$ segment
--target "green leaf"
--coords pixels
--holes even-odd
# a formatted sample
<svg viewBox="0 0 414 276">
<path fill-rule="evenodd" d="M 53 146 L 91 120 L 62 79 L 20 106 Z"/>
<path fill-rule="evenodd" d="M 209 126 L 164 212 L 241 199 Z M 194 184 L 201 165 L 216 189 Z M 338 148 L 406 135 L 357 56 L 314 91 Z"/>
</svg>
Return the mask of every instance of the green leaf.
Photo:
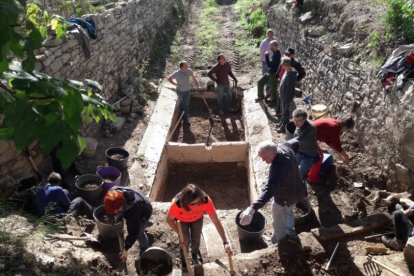
<svg viewBox="0 0 414 276">
<path fill-rule="evenodd" d="M 14 25 L 16 22 L 20 13 L 23 11 L 23 6 L 18 1 L 14 0 L 0 0 L 0 25 Z"/>
</svg>

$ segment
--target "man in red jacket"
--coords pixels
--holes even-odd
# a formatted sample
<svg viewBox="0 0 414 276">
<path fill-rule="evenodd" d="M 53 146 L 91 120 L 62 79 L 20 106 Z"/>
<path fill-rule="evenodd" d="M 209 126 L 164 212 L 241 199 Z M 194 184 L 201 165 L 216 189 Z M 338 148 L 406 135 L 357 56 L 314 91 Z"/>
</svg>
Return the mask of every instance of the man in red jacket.
<svg viewBox="0 0 414 276">
<path fill-rule="evenodd" d="M 338 154 L 346 165 L 350 163 L 349 157 L 342 147 L 340 136 L 345 132 L 354 128 L 355 122 L 351 115 L 347 115 L 339 119 L 333 118 L 323 118 L 313 121 L 314 126 L 316 127 L 317 133 L 317 140 L 325 143 L 338 153 Z M 319 180 L 318 174 L 320 170 L 322 164 L 323 158 L 321 158 L 311 169 L 308 175 L 308 180 L 311 182 L 318 182 Z M 318 148 L 319 153 L 322 153 L 322 149 Z"/>
</svg>

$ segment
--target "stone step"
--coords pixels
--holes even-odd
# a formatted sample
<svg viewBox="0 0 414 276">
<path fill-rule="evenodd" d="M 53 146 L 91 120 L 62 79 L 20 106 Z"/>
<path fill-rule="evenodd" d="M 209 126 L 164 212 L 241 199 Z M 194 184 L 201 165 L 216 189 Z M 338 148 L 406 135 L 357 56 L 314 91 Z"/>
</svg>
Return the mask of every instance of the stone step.
<svg viewBox="0 0 414 276">
<path fill-rule="evenodd" d="M 218 259 L 226 257 L 221 237 L 220 236 L 217 231 L 215 226 L 209 218 L 205 217 L 204 220 L 204 225 L 202 231 L 202 233 L 206 248 L 208 259 L 213 260 Z M 225 227 L 224 224 L 223 227 Z M 228 231 L 225 232 L 228 233 Z"/>
</svg>

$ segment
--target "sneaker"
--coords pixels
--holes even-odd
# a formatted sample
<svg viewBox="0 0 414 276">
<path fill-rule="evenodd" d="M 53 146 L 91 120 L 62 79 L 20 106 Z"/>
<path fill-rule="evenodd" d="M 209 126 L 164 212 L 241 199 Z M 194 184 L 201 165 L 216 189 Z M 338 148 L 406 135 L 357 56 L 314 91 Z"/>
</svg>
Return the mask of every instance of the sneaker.
<svg viewBox="0 0 414 276">
<path fill-rule="evenodd" d="M 404 245 L 403 244 L 396 240 L 396 238 L 390 238 L 384 235 L 384 236 L 381 237 L 381 241 L 382 241 L 384 245 L 397 251 L 402 251 L 404 247 Z"/>
<path fill-rule="evenodd" d="M 191 254 L 191 260 L 193 265 L 198 265 L 200 264 L 197 254 Z"/>
</svg>

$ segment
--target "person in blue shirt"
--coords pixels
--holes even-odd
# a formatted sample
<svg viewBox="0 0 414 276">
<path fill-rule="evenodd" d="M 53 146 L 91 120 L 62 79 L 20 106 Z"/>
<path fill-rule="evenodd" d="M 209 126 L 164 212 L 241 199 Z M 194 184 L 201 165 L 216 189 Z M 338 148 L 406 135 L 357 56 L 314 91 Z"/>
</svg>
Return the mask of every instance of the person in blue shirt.
<svg viewBox="0 0 414 276">
<path fill-rule="evenodd" d="M 390 238 L 385 235 L 381 237 L 382 242 L 388 247 L 393 249 L 397 251 L 402 251 L 406 244 L 409 237 L 414 236 L 414 229 L 412 221 L 409 218 L 413 216 L 414 212 L 414 204 L 410 205 L 408 209 L 404 210 L 401 205 L 397 204 L 396 210 L 393 215 L 395 238 Z"/>
<path fill-rule="evenodd" d="M 46 185 L 39 188 L 34 196 L 34 200 L 37 207 L 37 215 L 42 216 L 47 213 L 55 215 L 60 215 L 64 213 L 68 210 L 70 205 L 70 201 L 68 191 L 61 187 L 62 179 L 59 173 L 53 172 L 48 176 Z"/>
</svg>

